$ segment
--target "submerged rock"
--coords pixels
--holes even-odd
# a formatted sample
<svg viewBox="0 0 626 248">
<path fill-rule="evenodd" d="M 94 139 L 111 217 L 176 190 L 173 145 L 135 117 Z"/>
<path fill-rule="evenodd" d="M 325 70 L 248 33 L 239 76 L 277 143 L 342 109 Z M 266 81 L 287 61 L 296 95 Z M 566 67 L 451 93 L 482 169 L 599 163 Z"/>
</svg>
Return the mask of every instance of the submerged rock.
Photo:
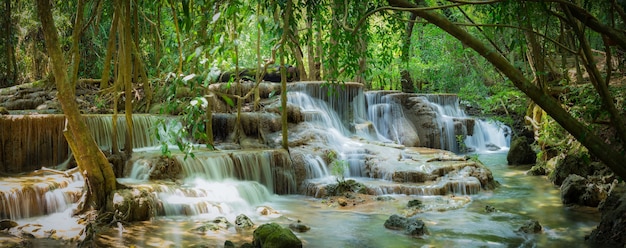
<svg viewBox="0 0 626 248">
<path fill-rule="evenodd" d="M 423 204 L 420 200 L 416 199 L 414 200 L 410 200 L 407 205 L 407 207 L 412 208 L 410 207 L 414 207 L 418 208 L 423 206 Z"/>
<path fill-rule="evenodd" d="M 270 223 L 259 226 L 253 233 L 253 245 L 256 247 L 288 248 L 293 248 L 302 247 L 302 241 L 296 237 L 294 233 L 290 229 L 282 227 L 278 224 L 274 223 Z"/>
<path fill-rule="evenodd" d="M 536 220 L 528 220 L 523 226 L 518 229 L 518 231 L 525 233 L 539 233 L 542 231 L 542 227 L 538 221 Z"/>
<path fill-rule="evenodd" d="M 422 220 L 418 219 L 415 217 L 408 218 L 404 217 L 394 214 L 385 221 L 384 226 L 389 229 L 396 230 L 404 230 L 405 234 L 415 236 L 421 236 L 428 233 L 425 224 Z"/>
<path fill-rule="evenodd" d="M 305 232 L 310 230 L 310 227 L 304 224 L 303 225 L 299 219 L 296 223 L 291 223 L 289 226 L 290 229 L 297 232 Z"/>
</svg>

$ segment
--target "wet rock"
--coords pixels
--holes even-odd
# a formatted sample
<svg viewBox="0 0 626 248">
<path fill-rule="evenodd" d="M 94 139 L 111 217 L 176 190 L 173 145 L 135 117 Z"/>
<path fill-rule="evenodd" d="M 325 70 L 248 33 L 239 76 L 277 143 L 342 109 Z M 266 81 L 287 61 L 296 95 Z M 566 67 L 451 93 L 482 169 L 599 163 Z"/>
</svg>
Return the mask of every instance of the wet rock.
<svg viewBox="0 0 626 248">
<path fill-rule="evenodd" d="M 8 110 L 6 109 L 8 108 L 2 107 L 0 105 L 0 115 L 8 115 L 10 114 Z"/>
<path fill-rule="evenodd" d="M 396 230 L 404 230 L 405 234 L 415 236 L 421 236 L 427 233 L 427 230 L 425 224 L 422 220 L 418 219 L 415 217 L 408 218 L 404 217 L 394 214 L 385 221 L 384 226 L 389 229 Z"/>
<path fill-rule="evenodd" d="M 226 240 L 224 244 L 224 248 L 234 248 L 236 247 L 234 243 L 232 241 L 228 240 Z"/>
<path fill-rule="evenodd" d="M 518 229 L 519 232 L 528 233 L 532 234 L 533 233 L 539 233 L 542 231 L 542 227 L 538 221 L 536 220 L 528 220 L 523 226 Z"/>
<path fill-rule="evenodd" d="M 540 176 L 547 175 L 547 173 L 546 169 L 543 165 L 537 164 L 537 165 L 532 166 L 530 170 L 526 172 L 527 175 L 536 176 Z"/>
<path fill-rule="evenodd" d="M 536 154 L 532 149 L 530 145 L 533 142 L 524 136 L 517 137 L 511 142 L 510 149 L 507 155 L 507 160 L 509 165 L 515 165 L 534 164 L 536 160 Z"/>
<path fill-rule="evenodd" d="M 278 224 L 274 223 L 269 223 L 259 226 L 253 233 L 253 245 L 256 247 L 263 247 L 286 248 L 293 248 L 302 247 L 302 241 L 296 237 L 294 233 L 290 229 L 282 227 Z"/>
<path fill-rule="evenodd" d="M 557 185 L 561 185 L 566 178 L 571 174 L 575 174 L 583 177 L 587 177 L 593 175 L 597 175 L 601 176 L 608 173 L 605 166 L 600 163 L 590 161 L 590 155 L 581 151 L 576 153 L 572 152 L 573 153 L 567 154 L 562 158 L 556 161 L 554 170 L 550 174 L 548 177 L 553 183 Z"/>
<path fill-rule="evenodd" d="M 9 110 L 27 110 L 36 109 L 36 107 L 44 103 L 45 99 L 41 97 L 35 97 L 37 98 L 25 99 L 17 99 L 14 101 L 12 101 L 5 103 L 4 107 Z"/>
<path fill-rule="evenodd" d="M 302 233 L 310 230 L 310 227 L 304 224 L 303 225 L 299 219 L 296 223 L 291 223 L 289 226 L 290 229 L 294 231 Z"/>
<path fill-rule="evenodd" d="M 18 226 L 18 225 L 15 221 L 8 219 L 4 219 L 0 220 L 0 230 L 5 230 Z"/>
<path fill-rule="evenodd" d="M 485 206 L 485 211 L 488 213 L 496 212 L 496 208 L 492 206 L 488 205 Z"/>
<path fill-rule="evenodd" d="M 250 218 L 243 214 L 241 214 L 236 217 L 235 224 L 236 228 L 243 229 L 249 229 L 253 227 L 254 225 L 254 224 Z"/>
<path fill-rule="evenodd" d="M 112 200 L 108 201 L 107 210 L 115 213 L 115 220 L 128 222 L 148 220 L 156 215 L 156 202 L 155 195 L 144 189 L 133 188 L 118 190 L 112 195 Z"/>
<path fill-rule="evenodd" d="M 261 206 L 263 207 L 258 207 L 256 210 L 259 214 L 264 215 L 280 214 L 279 213 L 279 212 L 268 206 Z"/>
<path fill-rule="evenodd" d="M 499 146 L 489 143 L 490 144 L 487 144 L 485 145 L 487 149 L 487 150 L 492 151 L 497 151 L 501 149 Z"/>
<path fill-rule="evenodd" d="M 211 221 L 193 229 L 191 230 L 194 232 L 202 234 L 211 231 L 227 230 L 232 226 L 234 226 L 224 217 L 217 217 L 217 218 Z"/>
<path fill-rule="evenodd" d="M 592 176 L 585 178 L 575 174 L 572 174 L 567 177 L 561 186 L 561 199 L 564 204 L 574 204 L 593 207 L 597 207 L 600 203 L 600 202 L 606 198 L 611 187 L 611 183 L 605 182 L 605 178 L 596 176 Z"/>
<path fill-rule="evenodd" d="M 388 201 L 395 200 L 395 198 L 391 196 L 376 196 L 375 200 L 378 201 Z"/>
<path fill-rule="evenodd" d="M 257 248 L 252 244 L 248 243 L 244 243 L 244 244 L 239 247 L 241 248 Z"/>
<path fill-rule="evenodd" d="M 620 184 L 614 183 L 607 198 L 599 205 L 599 209 L 601 212 L 601 219 L 598 225 L 586 239 L 588 243 L 596 244 L 597 247 L 626 247 L 626 218 L 623 217 L 626 216 L 626 185 L 623 183 Z"/>
<path fill-rule="evenodd" d="M 416 200 L 410 200 L 407 205 L 407 207 L 411 208 L 412 207 L 416 207 L 418 208 L 423 206 L 423 204 L 420 200 L 414 199 Z"/>
</svg>

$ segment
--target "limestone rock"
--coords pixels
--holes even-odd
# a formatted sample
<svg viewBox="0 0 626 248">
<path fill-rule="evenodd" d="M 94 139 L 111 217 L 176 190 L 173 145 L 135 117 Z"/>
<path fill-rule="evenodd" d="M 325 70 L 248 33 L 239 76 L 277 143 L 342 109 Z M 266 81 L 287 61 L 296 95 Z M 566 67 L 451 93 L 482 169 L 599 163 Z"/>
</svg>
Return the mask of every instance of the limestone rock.
<svg viewBox="0 0 626 248">
<path fill-rule="evenodd" d="M 529 141 L 527 137 L 523 136 L 516 137 L 511 143 L 510 149 L 507 155 L 507 160 L 509 165 L 517 165 L 530 164 L 534 164 L 536 160 L 536 154 L 532 149 L 530 145 L 531 141 Z"/>
<path fill-rule="evenodd" d="M 407 205 L 407 207 L 412 208 L 410 207 L 414 207 L 418 208 L 423 206 L 423 204 L 420 200 L 416 199 L 414 200 L 410 200 Z"/>
<path fill-rule="evenodd" d="M 300 220 L 299 220 L 295 223 L 291 223 L 289 226 L 290 229 L 297 232 L 305 232 L 310 230 L 310 228 L 308 225 L 302 224 Z"/>
<path fill-rule="evenodd" d="M 288 248 L 293 248 L 302 247 L 302 241 L 296 237 L 294 233 L 290 229 L 282 227 L 278 224 L 274 223 L 270 223 L 259 226 L 253 233 L 253 245 L 256 247 Z"/>
<path fill-rule="evenodd" d="M 250 218 L 243 214 L 241 214 L 236 217 L 235 224 L 236 228 L 243 229 L 249 229 L 253 227 L 254 225 L 254 224 Z"/>
<path fill-rule="evenodd" d="M 599 208 L 602 213 L 600 223 L 591 233 L 587 238 L 586 236 L 587 241 L 591 243 L 597 244 L 597 247 L 626 247 L 626 218 L 623 217 L 626 216 L 626 185 L 622 184 L 618 185 L 616 184 L 610 191 L 608 197 L 600 204 Z"/>
<path fill-rule="evenodd" d="M 566 178 L 571 174 L 576 174 L 583 177 L 587 177 L 604 171 L 602 164 L 596 163 L 591 162 L 588 153 L 571 153 L 565 155 L 564 158 L 557 160 L 554 171 L 550 172 L 549 178 L 553 183 L 557 185 L 561 185 Z"/>
<path fill-rule="evenodd" d="M 4 107 L 1 107 L 0 105 L 0 115 L 8 115 L 10 114 L 8 110 Z"/>
<path fill-rule="evenodd" d="M 404 230 L 405 234 L 415 236 L 421 236 L 428 233 L 425 224 L 422 220 L 418 219 L 415 217 L 408 218 L 404 217 L 395 214 L 385 221 L 384 226 L 389 229 L 396 230 Z"/>
<path fill-rule="evenodd" d="M 538 221 L 536 220 L 528 220 L 523 226 L 518 229 L 518 231 L 525 233 L 539 233 L 542 231 L 542 227 Z"/>
<path fill-rule="evenodd" d="M 595 207 L 597 207 L 601 200 L 605 198 L 607 194 L 606 190 L 599 184 L 589 179 L 580 176 L 575 174 L 570 174 L 561 185 L 561 199 L 564 204 L 574 204 Z"/>
<path fill-rule="evenodd" d="M 205 223 L 200 226 L 193 229 L 191 230 L 194 232 L 202 234 L 207 232 L 210 231 L 214 231 L 225 230 L 229 229 L 232 225 L 225 217 L 217 217 L 217 218 L 207 223 Z"/>
<path fill-rule="evenodd" d="M 117 190 L 112 197 L 113 199 L 108 202 L 107 210 L 114 212 L 116 220 L 129 222 L 138 221 L 143 221 L 148 220 L 156 215 L 156 196 L 147 190 L 132 188 L 128 189 Z"/>
<path fill-rule="evenodd" d="M 12 228 L 18 226 L 18 225 L 15 221 L 8 219 L 3 219 L 1 220 L 0 221 L 0 230 L 4 230 Z"/>
</svg>

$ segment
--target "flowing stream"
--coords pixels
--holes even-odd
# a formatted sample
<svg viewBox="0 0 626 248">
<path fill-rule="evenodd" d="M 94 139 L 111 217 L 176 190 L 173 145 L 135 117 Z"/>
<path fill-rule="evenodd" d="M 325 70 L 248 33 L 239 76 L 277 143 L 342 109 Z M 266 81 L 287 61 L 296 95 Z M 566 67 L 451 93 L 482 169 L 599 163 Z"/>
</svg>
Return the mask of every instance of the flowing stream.
<svg viewBox="0 0 626 248">
<path fill-rule="evenodd" d="M 511 131 L 499 123 L 471 119 L 460 109 L 456 95 L 411 95 L 395 92 L 364 92 L 361 85 L 349 84 L 346 90 L 327 95 L 327 90 L 314 83 L 294 84 L 288 94 L 290 103 L 299 106 L 304 121 L 290 131 L 290 141 L 304 140 L 301 145 L 293 145 L 291 155 L 282 149 L 230 150 L 211 151 L 196 147 L 193 158 L 186 158 L 181 152 L 173 150 L 173 158 L 181 164 L 180 176 L 173 180 L 149 180 L 155 159 L 162 155 L 157 143 L 151 136 L 157 117 L 139 114 L 133 133 L 136 144 L 131 162 L 119 182 L 132 186 L 131 194 L 151 196 L 155 204 L 149 208 L 156 213 L 150 221 L 126 223 L 118 222 L 99 235 L 98 242 L 107 247 L 188 247 L 193 246 L 220 247 L 227 239 L 238 245 L 252 241 L 252 229 L 238 229 L 229 224 L 214 230 L 198 229 L 223 217 L 232 224 L 241 213 L 247 216 L 257 225 L 274 222 L 287 226 L 298 221 L 310 227 L 309 231 L 295 234 L 303 241 L 305 247 L 408 247 L 425 246 L 446 247 L 532 247 L 579 246 L 599 221 L 596 209 L 563 207 L 558 190 L 542 177 L 531 177 L 524 174 L 526 168 L 508 167 L 505 162 Z M 25 230 L 36 236 L 62 239 L 80 236 L 82 226 L 71 215 L 84 184 L 80 174 L 39 177 L 4 178 L 0 183 L 0 218 L 13 218 L 21 227 L 9 229 L 17 237 Z M 342 176 L 365 184 L 370 195 L 355 195 L 350 201 L 355 204 L 342 206 L 324 197 L 325 185 L 335 183 L 339 175 L 331 175 L 333 167 L 319 150 L 334 151 L 336 160 L 347 164 Z M 484 190 L 485 185 L 474 174 L 485 175 L 472 161 L 443 161 L 444 153 L 440 150 L 410 147 L 419 145 L 459 152 L 463 145 L 475 152 L 502 185 L 494 190 Z M 410 237 L 399 231 L 386 229 L 383 224 L 393 214 L 419 216 L 426 224 L 429 234 L 421 238 Z M 97 141 L 104 148 L 110 147 L 110 117 L 94 116 L 88 120 Z M 526 234 L 516 231 L 528 220 L 538 220 L 544 228 L 541 234 Z M 407 208 L 407 202 L 420 199 L 424 206 L 418 210 Z M 291 158 L 296 153 L 303 154 L 300 165 Z M 42 121 L 40 117 L 25 117 L 23 122 Z M 112 201 L 121 202 L 124 198 L 116 193 Z M 59 139 L 59 133 L 50 133 L 54 140 Z M 67 152 L 67 146 L 59 146 L 63 152 Z M 60 222 L 71 223 L 61 228 Z M 437 156 L 441 160 L 428 161 Z M 415 179 L 425 175 L 427 179 Z"/>
<path fill-rule="evenodd" d="M 305 247 L 502 247 L 579 247 L 584 241 L 584 236 L 590 233 L 599 220 L 598 211 L 588 208 L 574 208 L 564 207 L 561 203 L 558 190 L 544 178 L 524 175 L 524 168 L 512 168 L 506 165 L 506 152 L 480 154 L 479 158 L 493 171 L 495 177 L 502 185 L 494 191 L 484 191 L 468 197 L 469 203 L 450 208 L 451 196 L 384 195 L 390 197 L 384 201 L 376 201 L 377 196 L 371 196 L 374 203 L 345 208 L 332 206 L 324 200 L 300 195 L 275 195 L 268 198 L 266 202 L 259 204 L 244 212 L 256 223 L 276 222 L 285 225 L 298 220 L 312 228 L 308 232 L 295 234 L 303 241 Z M 161 216 L 152 221 L 135 223 L 121 228 L 112 228 L 102 236 L 114 247 L 126 247 L 133 245 L 140 247 L 184 247 L 195 245 L 222 246 L 225 240 L 236 242 L 251 242 L 251 231 L 238 231 L 234 228 L 220 231 L 198 234 L 190 231 L 201 223 L 210 222 L 214 216 L 195 216 Z M 415 214 L 426 223 L 429 234 L 420 238 L 408 237 L 400 231 L 388 230 L 382 225 L 390 215 L 406 211 L 407 202 L 413 199 L 422 200 L 426 206 L 433 205 L 435 209 Z M 538 234 L 526 234 L 516 231 L 526 222 L 531 219 L 538 220 L 543 227 L 543 232 Z M 263 209 L 270 208 L 276 210 L 275 214 L 261 215 L 256 207 Z M 487 206 L 495 207 L 496 211 L 490 213 L 485 210 Z M 234 215 L 225 215 L 232 221 Z"/>
</svg>

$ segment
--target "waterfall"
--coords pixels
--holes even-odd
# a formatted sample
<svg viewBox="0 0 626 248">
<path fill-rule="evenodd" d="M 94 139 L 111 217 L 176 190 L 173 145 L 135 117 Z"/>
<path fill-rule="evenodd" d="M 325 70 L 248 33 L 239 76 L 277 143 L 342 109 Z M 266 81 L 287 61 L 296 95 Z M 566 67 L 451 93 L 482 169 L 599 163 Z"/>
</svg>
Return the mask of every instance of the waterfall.
<svg viewBox="0 0 626 248">
<path fill-rule="evenodd" d="M 121 180 L 127 183 L 150 188 L 157 196 L 160 208 L 158 212 L 163 215 L 208 215 L 212 216 L 237 214 L 246 211 L 259 204 L 269 201 L 274 193 L 285 194 L 291 194 L 296 192 L 296 188 L 291 161 L 287 152 L 283 150 L 227 151 L 205 151 L 199 150 L 194 152 L 194 157 L 186 157 L 181 154 L 173 154 L 174 158 L 182 167 L 181 174 L 183 185 L 158 183 L 155 187 L 148 179 L 151 168 L 150 159 L 143 158 L 145 156 L 160 156 L 152 151 L 146 151 L 144 155 L 138 156 L 142 158 L 135 160 L 130 171 L 129 178 Z"/>
<path fill-rule="evenodd" d="M 133 130 L 132 134 L 133 148 L 139 148 L 157 146 L 161 143 L 156 139 L 154 135 L 157 121 L 163 117 L 157 117 L 150 115 L 145 115 L 133 115 Z M 110 150 L 112 146 L 113 130 L 112 115 L 86 115 L 84 119 L 91 132 L 96 142 L 102 150 Z M 117 126 L 118 130 L 116 138 L 121 149 L 124 146 L 125 138 L 127 131 L 126 119 L 124 115 L 120 115 L 117 120 Z"/>
<path fill-rule="evenodd" d="M 393 141 L 399 144 L 405 144 L 404 139 L 408 133 L 418 133 L 412 124 L 406 124 L 406 118 L 402 106 L 395 101 L 390 94 L 398 93 L 394 91 L 386 92 L 377 91 L 379 92 L 369 92 L 365 94 L 367 105 L 367 118 L 374 125 L 378 139 L 384 142 Z"/>
<path fill-rule="evenodd" d="M 0 219 L 9 219 L 16 220 L 44 215 L 65 211 L 73 204 L 78 202 L 79 198 L 82 194 L 82 188 L 85 182 L 79 172 L 68 176 L 57 174 L 44 177 L 35 176 L 31 176 L 4 178 L 0 181 Z"/>
</svg>

